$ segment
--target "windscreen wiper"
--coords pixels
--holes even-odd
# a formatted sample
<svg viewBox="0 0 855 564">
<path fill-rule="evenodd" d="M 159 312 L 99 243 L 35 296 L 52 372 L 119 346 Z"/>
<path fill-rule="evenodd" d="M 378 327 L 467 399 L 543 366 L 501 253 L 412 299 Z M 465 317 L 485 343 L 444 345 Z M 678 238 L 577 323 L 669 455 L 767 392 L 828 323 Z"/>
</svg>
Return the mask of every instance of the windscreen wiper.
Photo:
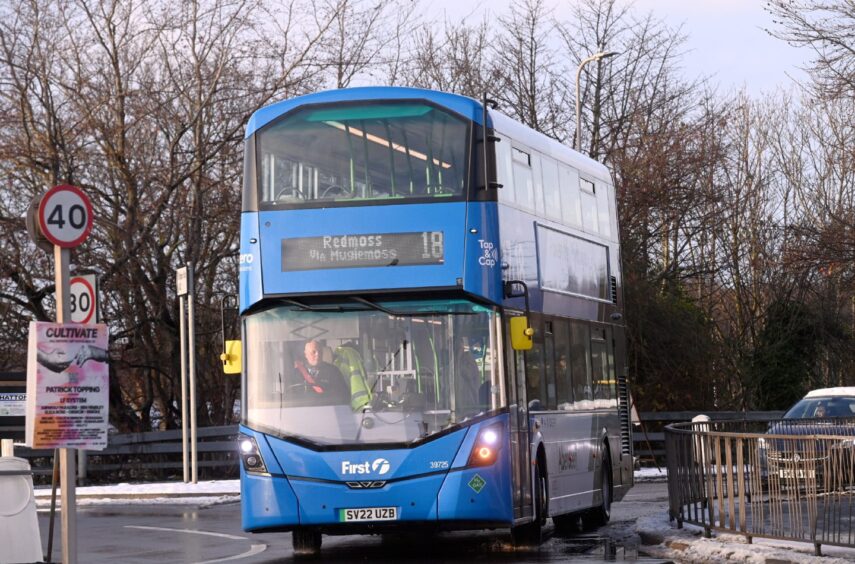
<svg viewBox="0 0 855 564">
<path fill-rule="evenodd" d="M 463 312 L 443 310 L 430 310 L 404 311 L 394 310 L 381 305 L 364 298 L 351 295 L 350 299 L 392 316 L 405 317 L 430 316 L 436 316 L 453 314 L 458 315 L 473 315 L 475 312 Z"/>
<path fill-rule="evenodd" d="M 287 299 L 283 298 L 282 301 L 289 304 L 293 305 L 304 311 L 321 312 L 341 312 L 345 310 L 340 306 L 330 306 L 322 307 L 305 304 L 295 299 Z"/>
</svg>

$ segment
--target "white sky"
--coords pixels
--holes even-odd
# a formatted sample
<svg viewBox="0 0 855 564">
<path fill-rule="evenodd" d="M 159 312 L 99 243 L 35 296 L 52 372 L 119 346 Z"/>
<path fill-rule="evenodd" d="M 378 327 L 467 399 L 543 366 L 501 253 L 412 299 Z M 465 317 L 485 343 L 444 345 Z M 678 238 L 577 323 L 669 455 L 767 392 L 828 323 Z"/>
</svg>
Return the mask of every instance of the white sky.
<svg viewBox="0 0 855 564">
<path fill-rule="evenodd" d="M 764 29 L 773 27 L 771 15 L 764 10 L 764 0 L 635 0 L 634 7 L 640 12 L 651 12 L 671 27 L 682 26 L 688 37 L 686 46 L 689 51 L 685 56 L 685 73 L 692 75 L 712 75 L 712 80 L 725 89 L 746 87 L 751 94 L 758 94 L 762 91 L 768 92 L 779 86 L 787 88 L 793 84 L 792 77 L 803 81 L 806 75 L 799 68 L 809 60 L 809 52 L 791 47 L 781 40 L 771 37 Z"/>
<path fill-rule="evenodd" d="M 683 61 L 683 69 L 688 78 L 707 76 L 724 91 L 735 90 L 745 86 L 749 93 L 755 96 L 779 87 L 789 88 L 793 83 L 791 76 L 803 80 L 806 75 L 799 69 L 809 58 L 809 52 L 791 47 L 784 42 L 767 34 L 764 28 L 772 27 L 772 18 L 764 9 L 765 0 L 628 0 L 639 17 L 649 12 L 673 29 L 681 25 L 687 39 Z M 431 13 L 446 11 L 449 20 L 461 19 L 474 12 L 479 17 L 488 6 L 493 14 L 505 13 L 512 0 L 428 0 Z M 565 19 L 574 0 L 546 0 L 554 7 L 557 20 Z"/>
</svg>

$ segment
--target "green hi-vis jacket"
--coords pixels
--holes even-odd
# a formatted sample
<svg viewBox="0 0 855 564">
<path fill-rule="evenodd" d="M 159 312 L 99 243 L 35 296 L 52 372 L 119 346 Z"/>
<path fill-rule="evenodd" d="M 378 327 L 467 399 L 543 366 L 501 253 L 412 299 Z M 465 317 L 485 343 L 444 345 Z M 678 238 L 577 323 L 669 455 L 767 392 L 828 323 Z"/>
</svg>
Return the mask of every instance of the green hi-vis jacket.
<svg viewBox="0 0 855 564">
<path fill-rule="evenodd" d="M 344 346 L 336 347 L 335 354 L 335 365 L 349 381 L 351 393 L 351 406 L 353 410 L 359 409 L 367 404 L 371 401 L 371 393 L 368 385 L 365 371 L 362 359 L 358 351 L 351 347 Z"/>
</svg>

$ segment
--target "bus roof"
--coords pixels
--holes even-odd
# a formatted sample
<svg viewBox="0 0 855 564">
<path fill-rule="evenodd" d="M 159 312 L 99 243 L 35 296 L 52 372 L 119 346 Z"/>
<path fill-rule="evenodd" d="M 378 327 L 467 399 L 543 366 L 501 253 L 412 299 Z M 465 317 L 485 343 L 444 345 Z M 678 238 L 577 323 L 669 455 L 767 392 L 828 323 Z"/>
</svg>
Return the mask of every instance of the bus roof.
<svg viewBox="0 0 855 564">
<path fill-rule="evenodd" d="M 609 170 L 603 164 L 572 149 L 568 146 L 517 121 L 495 110 L 491 110 L 490 115 L 494 129 L 498 132 L 499 136 L 503 134 L 511 136 L 515 141 L 522 143 L 542 154 L 549 156 L 563 163 L 571 165 L 579 170 L 595 177 L 604 179 L 611 183 Z"/>
<path fill-rule="evenodd" d="M 482 105 L 474 99 L 459 95 L 424 89 L 401 87 L 358 87 L 354 88 L 324 91 L 288 99 L 257 110 L 250 118 L 246 132 L 246 137 L 250 136 L 258 130 L 278 117 L 293 109 L 304 105 L 352 101 L 415 99 L 427 100 L 449 109 L 468 119 L 480 124 L 482 120 Z"/>
<path fill-rule="evenodd" d="M 483 111 L 481 102 L 465 96 L 432 90 L 406 87 L 357 87 L 319 92 L 284 100 L 258 110 L 251 116 L 247 126 L 245 137 L 249 137 L 255 132 L 280 116 L 295 108 L 305 105 L 351 101 L 414 99 L 427 100 L 447 108 L 482 126 Z M 491 124 L 496 130 L 533 149 L 575 167 L 584 172 L 603 179 L 610 179 L 609 171 L 604 165 L 537 131 L 495 110 L 490 110 Z"/>
</svg>

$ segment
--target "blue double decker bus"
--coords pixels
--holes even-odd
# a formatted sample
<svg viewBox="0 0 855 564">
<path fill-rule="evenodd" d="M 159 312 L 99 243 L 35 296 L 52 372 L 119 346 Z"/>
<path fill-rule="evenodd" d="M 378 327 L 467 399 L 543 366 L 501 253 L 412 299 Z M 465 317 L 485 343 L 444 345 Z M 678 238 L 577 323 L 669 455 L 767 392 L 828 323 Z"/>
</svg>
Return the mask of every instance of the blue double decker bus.
<svg viewBox="0 0 855 564">
<path fill-rule="evenodd" d="M 487 103 L 452 94 L 409 88 L 370 87 L 323 92 L 283 101 L 255 112 L 247 128 L 241 232 L 240 283 L 243 388 L 240 446 L 243 527 L 248 531 L 291 531 L 296 553 L 318 552 L 323 534 L 385 533 L 397 530 L 507 528 L 517 544 L 537 543 L 547 518 L 564 527 L 582 516 L 592 525 L 607 522 L 611 506 L 633 483 L 617 224 L 613 184 L 605 167 L 487 107 Z"/>
</svg>

